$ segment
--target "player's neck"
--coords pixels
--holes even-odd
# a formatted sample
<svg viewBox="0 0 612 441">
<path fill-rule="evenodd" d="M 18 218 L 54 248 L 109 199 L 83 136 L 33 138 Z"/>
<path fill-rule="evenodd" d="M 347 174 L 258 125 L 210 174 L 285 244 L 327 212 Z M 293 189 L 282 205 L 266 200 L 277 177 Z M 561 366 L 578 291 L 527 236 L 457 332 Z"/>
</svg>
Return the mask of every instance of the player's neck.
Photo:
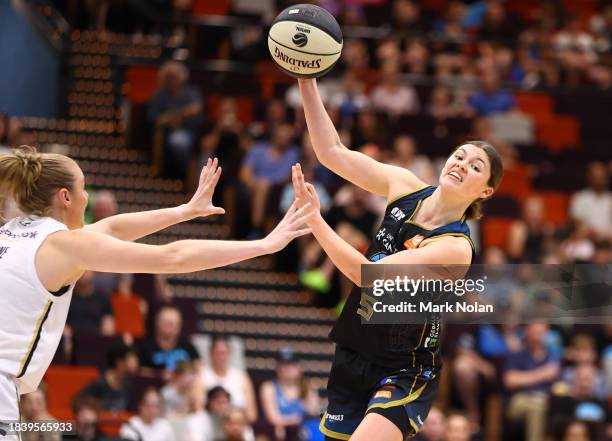
<svg viewBox="0 0 612 441">
<path fill-rule="evenodd" d="M 66 214 L 66 212 L 58 209 L 57 208 L 53 208 L 49 214 L 48 217 L 50 217 L 62 223 L 67 226 L 68 226 L 68 222 Z"/>
<path fill-rule="evenodd" d="M 431 195 L 423 201 L 419 210 L 420 221 L 428 224 L 441 225 L 446 225 L 462 218 L 469 205 L 463 201 L 459 201 L 444 192 L 439 186 Z"/>
</svg>

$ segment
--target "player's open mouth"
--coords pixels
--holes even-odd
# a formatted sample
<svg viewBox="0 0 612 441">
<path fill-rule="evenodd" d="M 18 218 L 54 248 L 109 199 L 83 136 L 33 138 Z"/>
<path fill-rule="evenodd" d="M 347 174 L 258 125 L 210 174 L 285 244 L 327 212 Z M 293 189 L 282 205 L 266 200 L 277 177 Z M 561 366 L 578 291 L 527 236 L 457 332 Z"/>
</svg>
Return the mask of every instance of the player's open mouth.
<svg viewBox="0 0 612 441">
<path fill-rule="evenodd" d="M 448 173 L 448 177 L 449 176 L 453 178 L 459 182 L 462 182 L 463 179 L 461 175 L 455 171 L 452 171 Z"/>
</svg>

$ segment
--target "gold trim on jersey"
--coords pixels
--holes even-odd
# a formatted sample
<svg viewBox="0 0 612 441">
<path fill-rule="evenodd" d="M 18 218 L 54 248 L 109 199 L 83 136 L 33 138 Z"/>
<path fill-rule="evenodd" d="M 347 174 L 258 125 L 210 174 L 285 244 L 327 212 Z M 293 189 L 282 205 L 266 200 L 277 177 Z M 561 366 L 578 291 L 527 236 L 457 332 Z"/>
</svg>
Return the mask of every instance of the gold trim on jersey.
<svg viewBox="0 0 612 441">
<path fill-rule="evenodd" d="M 436 239 L 444 236 L 448 236 L 463 237 L 467 239 L 472 249 L 475 250 L 475 246 L 472 240 L 468 235 L 464 233 L 454 232 L 450 232 L 448 233 L 444 233 L 430 237 L 424 239 L 423 242 Z"/>
<path fill-rule="evenodd" d="M 406 193 L 396 197 L 387 203 L 387 207 L 392 204 L 405 197 L 410 196 L 419 192 L 427 188 L 432 187 L 430 186 L 425 186 L 418 190 L 411 192 Z"/>
<path fill-rule="evenodd" d="M 319 430 L 325 435 L 334 438 L 342 440 L 349 440 L 351 436 L 350 434 L 344 434 L 339 432 L 335 432 L 326 428 L 324 425 L 325 420 L 326 420 L 327 413 L 326 411 L 320 421 Z"/>
<path fill-rule="evenodd" d="M 414 431 L 415 435 L 420 430 L 418 426 L 414 421 L 413 419 L 409 418 L 409 421 L 410 425 Z"/>
<path fill-rule="evenodd" d="M 17 375 L 17 379 L 23 376 L 31 360 L 34 351 L 40 338 L 40 334 L 42 329 L 42 325 L 48 316 L 49 311 L 53 303 L 51 300 L 48 300 L 43 310 L 42 314 L 38 318 L 34 333 L 31 340 L 27 351 L 20 364 L 20 367 Z"/>
</svg>

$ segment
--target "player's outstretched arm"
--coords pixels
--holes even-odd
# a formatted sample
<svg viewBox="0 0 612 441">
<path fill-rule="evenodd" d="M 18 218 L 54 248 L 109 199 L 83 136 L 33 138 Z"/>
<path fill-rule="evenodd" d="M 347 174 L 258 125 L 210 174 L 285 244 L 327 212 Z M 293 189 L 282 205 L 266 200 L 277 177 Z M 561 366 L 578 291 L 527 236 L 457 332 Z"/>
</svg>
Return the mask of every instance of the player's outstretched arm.
<svg viewBox="0 0 612 441">
<path fill-rule="evenodd" d="M 341 143 L 339 136 L 323 104 L 317 89 L 316 80 L 312 79 L 299 79 L 299 86 L 309 133 L 316 156 L 323 165 L 350 182 L 368 191 L 391 199 L 399 195 L 423 188 L 427 186 L 411 172 L 402 168 L 385 164 L 377 161 L 361 152 L 350 150 Z"/>
<path fill-rule="evenodd" d="M 396 253 L 376 262 L 371 262 L 363 255 L 338 235 L 326 222 L 320 214 L 320 207 L 314 186 L 305 182 L 299 164 L 292 167 L 292 180 L 296 197 L 297 205 L 308 209 L 311 214 L 308 218 L 308 225 L 316 239 L 336 267 L 356 285 L 361 287 L 361 264 L 415 264 L 426 265 L 430 264 L 459 265 L 468 265 L 471 260 L 471 249 L 469 244 L 465 239 L 456 237 L 447 237 L 431 240 L 420 248 L 403 251 Z"/>
<path fill-rule="evenodd" d="M 85 229 L 109 235 L 122 240 L 135 240 L 166 228 L 173 225 L 199 217 L 225 213 L 224 209 L 213 205 L 212 197 L 222 171 L 218 164 L 218 159 L 209 159 L 200 176 L 198 188 L 194 195 L 188 203 L 175 207 L 149 211 L 121 214 L 104 219 L 83 228 Z"/>
<path fill-rule="evenodd" d="M 298 209 L 294 204 L 274 230 L 264 239 L 253 241 L 183 240 L 160 246 L 149 245 L 123 241 L 113 237 L 84 229 L 53 233 L 40 248 L 36 258 L 36 267 L 40 278 L 46 288 L 52 290 L 76 281 L 85 270 L 119 273 L 186 273 L 224 266 L 266 254 L 274 253 L 281 250 L 294 238 L 310 233 L 310 229 L 304 227 L 310 216 L 308 205 Z"/>
</svg>

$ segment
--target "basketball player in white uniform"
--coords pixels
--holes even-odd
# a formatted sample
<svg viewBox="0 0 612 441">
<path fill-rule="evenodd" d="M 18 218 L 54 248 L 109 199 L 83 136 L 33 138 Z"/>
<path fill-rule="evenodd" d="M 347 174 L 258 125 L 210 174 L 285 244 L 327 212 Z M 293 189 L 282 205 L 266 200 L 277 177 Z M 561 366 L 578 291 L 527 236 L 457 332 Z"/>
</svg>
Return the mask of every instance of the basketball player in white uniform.
<svg viewBox="0 0 612 441">
<path fill-rule="evenodd" d="M 35 391 L 53 357 L 63 332 L 74 284 L 86 270 L 119 273 L 184 273 L 222 266 L 281 250 L 293 239 L 311 231 L 300 227 L 308 220 L 302 215 L 306 210 L 293 206 L 274 230 L 264 239 L 252 241 L 183 240 L 160 246 L 139 244 L 132 241 L 177 223 L 197 217 L 224 213 L 223 209 L 212 206 L 212 194 L 221 173 L 216 160 L 209 160 L 201 175 L 199 187 L 189 203 L 173 208 L 114 216 L 84 227 L 84 216 L 88 198 L 84 176 L 76 162 L 66 156 L 55 154 L 39 154 L 29 147 L 0 157 L 0 210 L 7 196 L 15 200 L 24 216 L 12 219 L 0 229 L 0 441 L 19 439 L 17 435 L 4 434 L 7 428 L 2 422 L 19 421 L 18 395 Z"/>
</svg>

